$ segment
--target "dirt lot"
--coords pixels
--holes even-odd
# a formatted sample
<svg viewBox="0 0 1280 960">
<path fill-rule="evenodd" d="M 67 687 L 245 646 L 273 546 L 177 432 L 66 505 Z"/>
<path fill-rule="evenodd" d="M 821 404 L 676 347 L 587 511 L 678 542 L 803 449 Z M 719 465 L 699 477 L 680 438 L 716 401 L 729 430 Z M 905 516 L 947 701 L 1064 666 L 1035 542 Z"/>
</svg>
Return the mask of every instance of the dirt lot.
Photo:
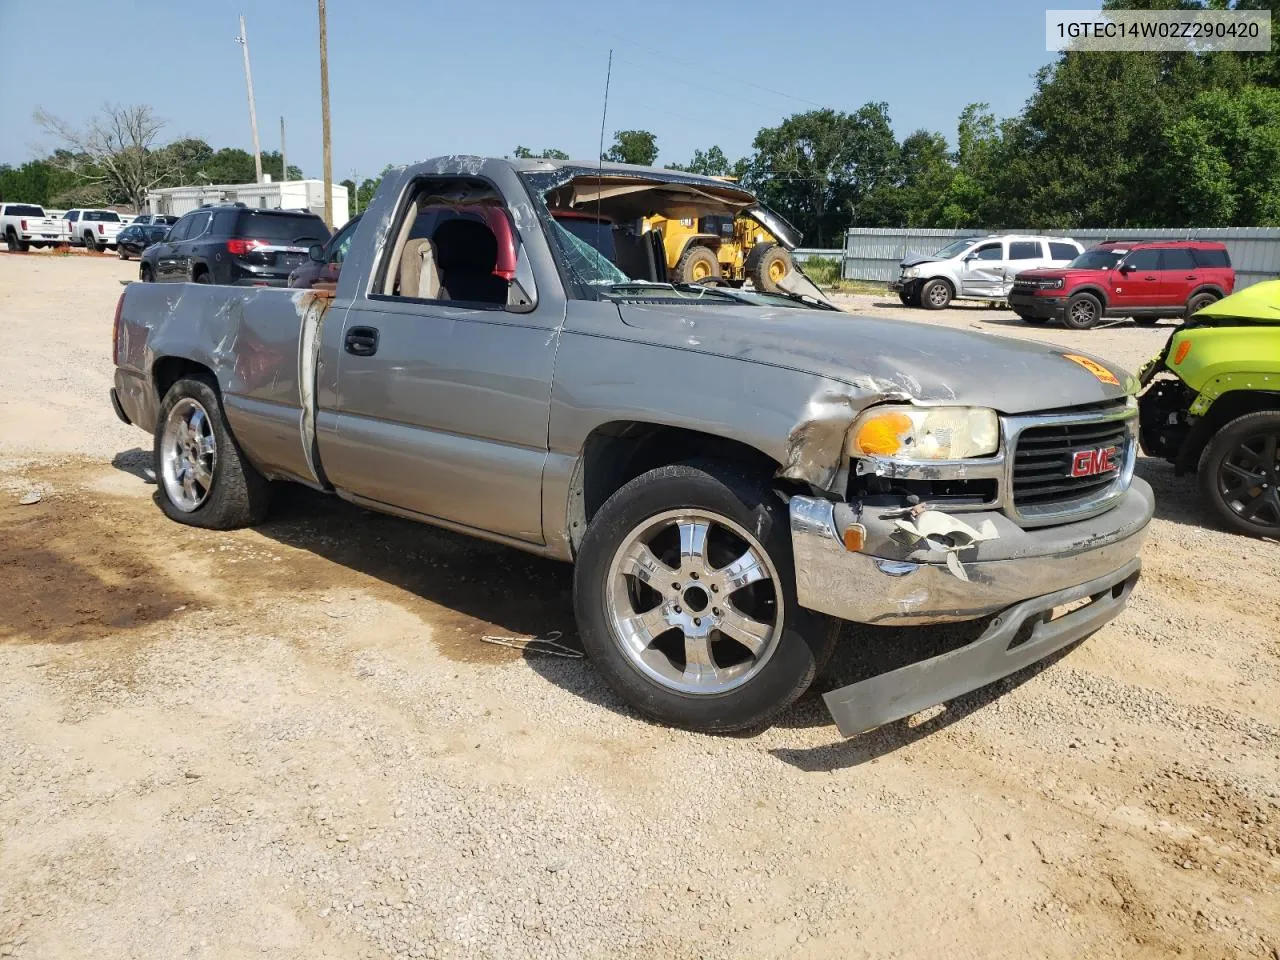
<svg viewBox="0 0 1280 960">
<path fill-rule="evenodd" d="M 150 437 L 115 420 L 106 399 L 114 298 L 137 267 L 106 258 L 0 255 L 0 312 L 8 338 L 0 365 L 0 957 L 726 957 L 1280 957 L 1280 548 L 1213 530 L 1191 487 L 1160 462 L 1139 464 L 1160 497 L 1141 583 L 1125 615 L 1065 655 L 942 709 L 845 742 L 811 693 L 774 728 L 751 738 L 709 738 L 651 726 L 617 703 L 584 661 L 522 654 L 480 642 L 481 635 L 572 634 L 569 568 L 289 490 L 261 530 L 203 533 L 164 520 L 143 477 Z M 928 631 L 881 631 L 850 639 L 819 686 L 826 690 L 930 642 Z M 1036 329 L 1035 337 L 1096 352 L 1132 370 L 1169 332 L 1123 326 L 1083 333 Z M 859 296 L 853 307 L 1018 337 L 1033 334 L 1008 313 L 970 306 L 930 315 Z"/>
</svg>

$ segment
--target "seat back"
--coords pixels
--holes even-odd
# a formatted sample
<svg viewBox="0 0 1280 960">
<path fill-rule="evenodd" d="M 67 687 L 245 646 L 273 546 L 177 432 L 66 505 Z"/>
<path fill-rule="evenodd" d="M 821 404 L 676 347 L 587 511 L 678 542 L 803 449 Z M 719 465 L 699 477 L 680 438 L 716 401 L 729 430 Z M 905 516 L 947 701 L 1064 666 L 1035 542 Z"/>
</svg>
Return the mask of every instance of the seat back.
<svg viewBox="0 0 1280 960">
<path fill-rule="evenodd" d="M 400 296 L 415 297 L 422 299 L 439 299 L 441 290 L 441 280 L 435 257 L 432 240 L 424 238 L 407 241 L 401 257 L 400 280 Z"/>
<path fill-rule="evenodd" d="M 478 221 L 458 218 L 447 220 L 438 226 L 433 237 L 436 262 L 439 272 L 442 297 L 453 300 L 495 304 L 505 306 L 507 302 L 509 281 L 494 274 L 498 258 L 498 242 L 490 227 Z"/>
</svg>

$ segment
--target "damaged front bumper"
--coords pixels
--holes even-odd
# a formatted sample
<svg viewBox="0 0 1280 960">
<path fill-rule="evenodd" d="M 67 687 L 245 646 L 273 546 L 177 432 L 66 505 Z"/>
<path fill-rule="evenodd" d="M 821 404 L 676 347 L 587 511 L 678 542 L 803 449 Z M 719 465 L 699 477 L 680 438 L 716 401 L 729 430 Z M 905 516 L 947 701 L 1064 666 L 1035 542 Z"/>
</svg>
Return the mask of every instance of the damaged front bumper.
<svg viewBox="0 0 1280 960">
<path fill-rule="evenodd" d="M 859 518 L 848 504 L 796 496 L 789 502 L 799 604 L 845 620 L 886 626 L 943 623 L 999 614 L 979 639 L 960 649 L 826 694 L 826 701 L 842 733 L 847 736 L 903 717 L 1006 676 L 1091 633 L 1118 614 L 1139 574 L 1139 551 L 1155 507 L 1151 488 L 1138 477 L 1110 511 L 1072 523 L 1026 530 L 999 512 L 963 514 L 966 523 L 976 526 L 989 521 L 997 536 L 973 544 L 959 554 L 967 580 L 959 578 L 946 563 L 925 560 L 927 554 L 895 540 L 893 519 L 881 519 L 871 507 Z M 844 530 L 858 522 L 867 530 L 861 552 L 845 549 Z M 1089 604 L 1050 621 L 1053 609 L 1091 597 Z M 1029 623 L 1032 633 L 1026 642 L 1012 643 Z"/>
</svg>

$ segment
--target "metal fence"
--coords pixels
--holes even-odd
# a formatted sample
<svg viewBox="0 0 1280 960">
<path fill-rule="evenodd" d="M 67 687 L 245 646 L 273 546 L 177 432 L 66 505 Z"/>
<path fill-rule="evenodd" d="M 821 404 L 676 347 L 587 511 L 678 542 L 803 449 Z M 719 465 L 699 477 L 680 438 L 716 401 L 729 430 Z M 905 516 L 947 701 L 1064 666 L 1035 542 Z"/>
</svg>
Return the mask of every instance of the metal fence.
<svg viewBox="0 0 1280 960">
<path fill-rule="evenodd" d="M 1256 228 L 1233 228 L 1144 229 L 1006 230 L 1001 233 L 1025 233 L 1075 238 L 1086 246 L 1105 239 L 1146 240 L 1195 239 L 1221 241 L 1226 245 L 1237 276 L 1236 289 L 1280 276 L 1280 227 Z M 957 238 L 987 235 L 990 231 L 964 230 L 885 228 L 849 228 L 846 234 L 842 262 L 842 278 L 853 280 L 889 281 L 897 277 L 900 260 L 911 253 L 931 254 Z"/>
</svg>

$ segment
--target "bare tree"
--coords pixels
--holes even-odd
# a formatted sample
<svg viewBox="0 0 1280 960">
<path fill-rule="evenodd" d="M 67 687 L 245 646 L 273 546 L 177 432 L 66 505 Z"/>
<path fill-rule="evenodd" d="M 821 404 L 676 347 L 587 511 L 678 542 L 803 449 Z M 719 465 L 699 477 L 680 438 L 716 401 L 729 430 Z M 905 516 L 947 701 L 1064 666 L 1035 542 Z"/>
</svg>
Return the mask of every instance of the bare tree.
<svg viewBox="0 0 1280 960">
<path fill-rule="evenodd" d="M 158 136 L 165 124 L 148 105 L 125 106 L 104 103 L 99 114 L 81 129 L 39 108 L 34 113 L 34 121 L 60 142 L 63 149 L 57 152 L 56 164 L 77 175 L 86 191 L 98 194 L 101 202 L 124 199 L 136 209 L 142 209 L 148 191 L 164 182 L 176 169 L 175 159 L 169 151 L 157 148 Z"/>
</svg>

